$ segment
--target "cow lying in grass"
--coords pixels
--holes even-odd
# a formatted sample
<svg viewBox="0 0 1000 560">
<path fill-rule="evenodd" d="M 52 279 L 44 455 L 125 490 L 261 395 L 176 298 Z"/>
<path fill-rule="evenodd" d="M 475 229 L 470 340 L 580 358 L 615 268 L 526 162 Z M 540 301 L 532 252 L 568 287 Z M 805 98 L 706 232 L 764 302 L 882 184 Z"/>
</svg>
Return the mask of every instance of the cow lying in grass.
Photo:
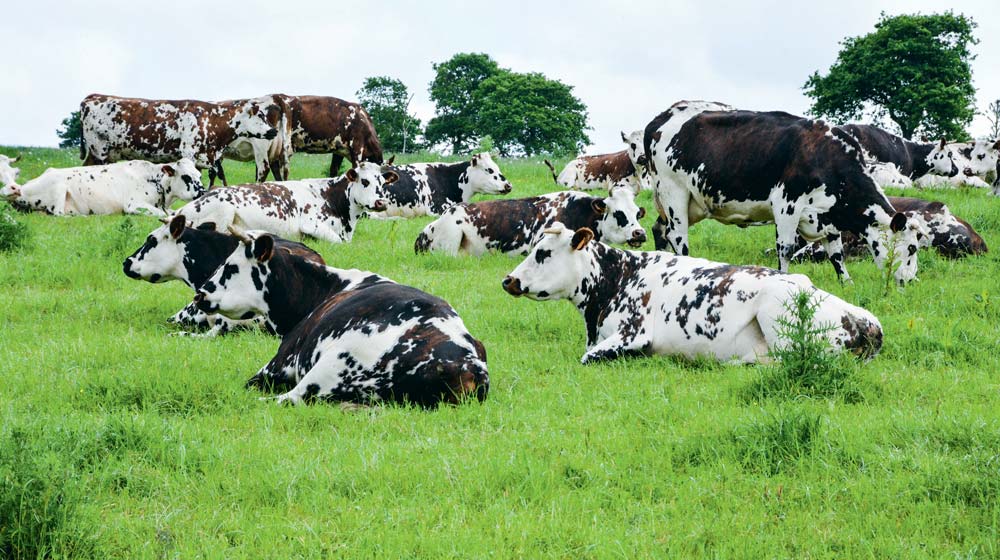
<svg viewBox="0 0 1000 560">
<path fill-rule="evenodd" d="M 274 238 L 266 234 L 251 238 L 243 236 L 244 245 L 232 253 L 215 275 L 201 286 L 194 301 L 205 313 L 220 313 L 231 318 L 266 317 L 284 337 L 276 355 L 248 381 L 248 386 L 282 390 L 278 401 L 296 404 L 317 399 L 361 403 L 384 400 L 410 402 L 425 406 L 457 402 L 469 395 L 484 401 L 488 390 L 486 352 L 481 343 L 470 335 L 460 317 L 447 302 L 409 286 L 401 285 L 375 273 L 327 267 L 292 254 L 275 250 Z"/>
<path fill-rule="evenodd" d="M 475 194 L 509 194 L 513 188 L 489 154 L 485 152 L 473 156 L 470 161 L 455 163 L 419 163 L 397 166 L 387 165 L 387 170 L 396 173 L 400 178 L 384 189 L 386 209 L 383 215 L 387 217 L 411 217 L 427 215 L 439 215 L 457 204 L 468 203 Z"/>
<path fill-rule="evenodd" d="M 769 352 L 787 342 L 781 338 L 779 319 L 786 315 L 786 307 L 799 291 L 808 291 L 817 305 L 814 326 L 829 325 L 825 335 L 835 349 L 849 350 L 866 359 L 875 356 L 881 347 L 882 331 L 879 321 L 870 313 L 814 287 L 807 277 L 754 266 L 737 266 L 659 252 L 634 252 L 620 250 L 595 241 L 593 232 L 585 227 L 574 232 L 557 223 L 524 261 L 503 281 L 503 287 L 511 296 L 525 296 L 538 300 L 570 299 L 583 315 L 587 331 L 587 351 L 582 358 L 583 363 L 632 355 L 669 354 L 694 358 L 705 355 L 723 361 L 750 363 L 767 359 Z"/>
<path fill-rule="evenodd" d="M 16 184 L 20 171 L 21 170 L 12 166 L 16 163 L 20 160 L 20 156 L 14 158 L 4 155 L 0 155 L 0 187 L 13 184 Z"/>
<path fill-rule="evenodd" d="M 196 225 L 212 221 L 221 231 L 232 225 L 249 229 L 266 231 L 284 237 L 295 238 L 308 235 L 334 243 L 351 241 L 359 218 L 367 211 L 379 211 L 385 209 L 385 201 L 380 197 L 383 186 L 398 179 L 394 172 L 382 173 L 379 164 L 365 162 L 347 171 L 345 175 L 331 179 L 317 179 L 243 185 L 213 189 L 200 198 L 177 211 Z"/>
<path fill-rule="evenodd" d="M 190 227 L 184 216 L 177 215 L 170 220 L 164 220 L 164 225 L 150 233 L 144 244 L 122 263 L 125 276 L 154 283 L 178 280 L 196 290 L 210 277 L 240 245 L 236 237 L 216 231 L 215 224 L 210 222 L 202 224 L 196 228 Z M 230 319 L 220 314 L 205 314 L 194 305 L 190 304 L 169 319 L 169 321 L 198 329 L 208 329 L 202 336 L 210 337 L 224 334 L 238 327 L 257 325 L 272 331 L 277 330 L 260 316 L 248 320 Z M 303 244 L 278 238 L 274 241 L 275 251 L 298 255 L 305 259 L 321 265 L 326 263 L 320 255 Z"/>
<path fill-rule="evenodd" d="M 955 172 L 947 176 L 933 175 L 928 175 L 917 180 L 915 184 L 920 187 L 961 187 L 990 188 L 990 184 L 986 180 L 988 175 L 1000 165 L 1000 141 L 977 140 L 970 142 L 948 143 L 946 147 L 948 155 L 955 161 Z"/>
<path fill-rule="evenodd" d="M 545 165 L 549 168 L 556 184 L 564 188 L 584 190 L 610 190 L 617 187 L 629 187 L 636 195 L 644 188 L 648 188 L 648 178 L 645 168 L 646 158 L 643 148 L 643 130 L 638 130 L 628 135 L 621 131 L 622 139 L 628 148 L 615 153 L 592 155 L 580 155 L 566 164 L 561 172 L 557 175 L 551 162 L 544 160 Z"/>
<path fill-rule="evenodd" d="M 23 208 L 47 212 L 54 215 L 127 214 L 147 213 L 156 216 L 165 216 L 173 201 L 197 199 L 204 191 L 200 173 L 191 160 L 182 159 L 170 164 L 157 164 L 137 160 L 97 166 L 47 169 L 42 175 L 22 185 L 9 184 L 0 190 L 0 195 Z"/>
<path fill-rule="evenodd" d="M 437 220 L 427 225 L 415 242 L 415 252 L 439 251 L 454 255 L 462 253 L 478 256 L 490 251 L 525 255 L 541 239 L 543 230 L 558 221 L 574 228 L 589 227 L 597 237 L 611 243 L 626 243 L 637 247 L 646 241 L 646 235 L 639 221 L 645 214 L 645 209 L 637 207 L 631 190 L 619 187 L 603 199 L 572 191 L 552 193 L 530 198 L 486 201 L 454 207 Z"/>
</svg>

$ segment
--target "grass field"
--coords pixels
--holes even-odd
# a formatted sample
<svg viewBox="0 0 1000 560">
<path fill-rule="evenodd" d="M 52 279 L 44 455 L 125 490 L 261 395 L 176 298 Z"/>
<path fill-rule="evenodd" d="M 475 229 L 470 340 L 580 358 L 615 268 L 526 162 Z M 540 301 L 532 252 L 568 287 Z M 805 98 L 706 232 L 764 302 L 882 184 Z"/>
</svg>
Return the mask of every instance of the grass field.
<svg viewBox="0 0 1000 560">
<path fill-rule="evenodd" d="M 335 406 L 278 407 L 243 389 L 243 382 L 273 355 L 279 340 L 254 331 L 210 340 L 173 337 L 165 319 L 191 300 L 191 291 L 178 282 L 156 286 L 126 278 L 120 264 L 158 223 L 153 218 L 18 216 L 31 230 L 29 246 L 0 256 L 0 556 L 171 558 L 399 557 L 416 558 L 670 558 L 704 556 L 723 558 L 998 558 L 1000 554 L 1000 201 L 983 191 L 941 190 L 912 195 L 942 200 L 976 227 L 994 251 L 983 257 L 953 262 L 922 252 L 918 282 L 904 289 L 886 288 L 885 278 L 870 261 L 848 263 L 855 284 L 841 287 L 828 263 L 792 265 L 822 288 L 873 311 L 885 326 L 882 355 L 857 370 L 862 399 L 758 398 L 749 389 L 767 370 L 657 357 L 583 367 L 584 322 L 569 302 L 541 303 L 509 297 L 499 282 L 520 260 L 497 255 L 479 259 L 413 255 L 413 240 L 429 219 L 363 222 L 350 245 L 308 241 L 335 267 L 369 269 L 445 298 L 488 349 L 491 389 L 487 402 L 428 411 L 392 405 L 347 412 Z M 742 229 L 705 222 L 692 228 L 692 252 L 714 260 L 772 265 L 773 228 Z M 519 197 L 554 190 L 549 172 L 538 160 L 501 162 Z M 24 152 L 22 182 L 46 168 L 78 163 L 72 151 L 8 148 L 0 153 Z M 321 176 L 327 157 L 294 156 L 292 178 Z M 226 162 L 233 182 L 251 180 L 253 167 Z M 651 197 L 643 193 L 646 227 L 653 221 Z"/>
</svg>

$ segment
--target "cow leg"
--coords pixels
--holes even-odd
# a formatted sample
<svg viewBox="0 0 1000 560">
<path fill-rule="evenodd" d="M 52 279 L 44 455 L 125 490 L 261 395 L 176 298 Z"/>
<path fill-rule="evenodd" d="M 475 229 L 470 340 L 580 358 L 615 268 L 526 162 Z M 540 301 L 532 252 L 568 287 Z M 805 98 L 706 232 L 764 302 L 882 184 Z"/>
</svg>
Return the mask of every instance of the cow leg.
<svg viewBox="0 0 1000 560">
<path fill-rule="evenodd" d="M 828 259 L 834 268 L 841 282 L 846 284 L 853 283 L 845 266 L 845 257 L 842 239 L 840 233 L 829 233 L 821 243 Z"/>
<path fill-rule="evenodd" d="M 147 214 L 158 217 L 165 217 L 167 214 L 165 210 L 148 203 L 136 201 L 130 201 L 124 209 L 124 214 Z"/>
<path fill-rule="evenodd" d="M 330 177 L 335 177 L 339 176 L 341 167 L 344 157 L 336 153 L 332 155 L 330 171 Z"/>
<path fill-rule="evenodd" d="M 634 337 L 627 341 L 621 334 L 616 334 L 601 341 L 582 356 L 581 363 L 586 364 L 597 361 L 610 360 L 628 356 L 646 356 L 651 342 L 647 337 Z"/>
<path fill-rule="evenodd" d="M 276 181 L 288 181 L 288 173 L 289 167 L 287 158 L 274 158 L 269 162 L 272 175 Z"/>
<path fill-rule="evenodd" d="M 221 157 L 216 163 L 218 175 L 222 182 L 224 187 L 228 185 Z"/>
<path fill-rule="evenodd" d="M 663 222 L 662 235 L 665 242 L 664 249 L 671 248 L 674 253 L 685 256 L 689 254 L 688 236 L 689 222 L 688 212 L 690 203 L 690 194 L 685 188 L 676 188 L 672 185 L 662 186 L 658 182 L 655 194 L 657 206 L 660 212 Z"/>
<path fill-rule="evenodd" d="M 776 230 L 776 249 L 779 261 L 779 270 L 787 273 L 791 261 L 797 250 L 798 228 L 801 217 L 800 213 L 795 205 L 782 200 L 777 204 L 772 204 L 772 209 Z"/>
<path fill-rule="evenodd" d="M 312 367 L 301 379 L 292 390 L 277 396 L 276 400 L 280 403 L 287 403 L 295 405 L 309 402 L 314 399 L 323 397 L 332 393 L 340 387 L 343 381 L 342 373 L 349 369 L 348 365 L 342 355 L 350 356 L 351 353 L 329 348 L 320 357 Z"/>
</svg>

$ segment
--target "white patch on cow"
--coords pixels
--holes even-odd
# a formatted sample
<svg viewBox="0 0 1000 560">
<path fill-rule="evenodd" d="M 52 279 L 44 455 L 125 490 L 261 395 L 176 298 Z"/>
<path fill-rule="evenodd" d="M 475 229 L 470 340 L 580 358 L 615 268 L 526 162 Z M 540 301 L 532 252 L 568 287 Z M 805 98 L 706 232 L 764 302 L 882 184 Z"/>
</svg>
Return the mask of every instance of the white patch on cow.
<svg viewBox="0 0 1000 560">
<path fill-rule="evenodd" d="M 12 166 L 19 158 L 11 158 L 5 155 L 0 155 L 0 187 L 8 185 L 16 184 L 20 171 L 21 170 Z"/>
<path fill-rule="evenodd" d="M 876 184 L 882 187 L 886 187 L 909 188 L 913 186 L 913 182 L 910 178 L 903 175 L 895 164 L 890 162 L 876 162 L 870 158 L 865 159 L 871 163 L 866 164 L 866 172 Z"/>
</svg>

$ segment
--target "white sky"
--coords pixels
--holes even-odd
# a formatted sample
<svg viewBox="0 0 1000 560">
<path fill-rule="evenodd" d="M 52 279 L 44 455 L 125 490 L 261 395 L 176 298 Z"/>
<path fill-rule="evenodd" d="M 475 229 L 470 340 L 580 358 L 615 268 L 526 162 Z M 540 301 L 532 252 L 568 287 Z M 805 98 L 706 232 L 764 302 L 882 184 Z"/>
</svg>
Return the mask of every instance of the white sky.
<svg viewBox="0 0 1000 560">
<path fill-rule="evenodd" d="M 972 16 L 979 24 L 973 71 L 979 110 L 1000 96 L 1000 29 L 996 0 L 940 2 L 843 0 L 832 2 L 615 1 L 470 3 L 462 2 L 294 1 L 66 1 L 35 0 L 4 5 L 0 34 L 8 48 L 0 68 L 0 145 L 57 145 L 56 128 L 89 92 L 167 99 L 188 98 L 208 100 L 247 97 L 270 93 L 331 95 L 353 100 L 365 76 L 387 75 L 401 79 L 416 95 L 410 109 L 425 122 L 434 112 L 426 91 L 433 74 L 431 63 L 444 61 L 457 52 L 485 52 L 513 71 L 538 71 L 571 85 L 589 109 L 591 152 L 619 150 L 619 131 L 641 128 L 658 113 L 678 99 L 712 99 L 747 109 L 779 109 L 803 115 L 809 104 L 800 87 L 814 69 L 825 73 L 836 56 L 841 38 L 870 32 L 881 11 L 891 14 L 951 10 Z M 978 116 L 970 132 L 975 136 L 987 133 L 986 121 Z"/>
</svg>

